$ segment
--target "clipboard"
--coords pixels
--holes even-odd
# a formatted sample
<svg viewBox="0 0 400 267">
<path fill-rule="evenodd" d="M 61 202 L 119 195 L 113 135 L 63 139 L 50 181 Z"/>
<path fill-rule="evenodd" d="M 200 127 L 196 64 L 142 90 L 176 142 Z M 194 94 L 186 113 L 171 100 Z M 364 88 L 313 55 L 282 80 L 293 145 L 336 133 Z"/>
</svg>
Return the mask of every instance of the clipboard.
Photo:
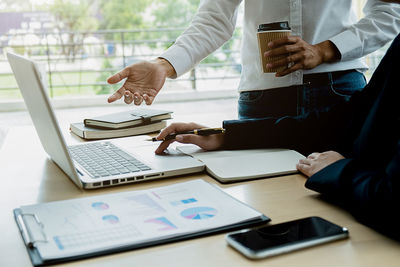
<svg viewBox="0 0 400 267">
<path fill-rule="evenodd" d="M 227 205 L 222 204 L 217 208 L 222 209 L 230 205 L 237 206 L 228 217 L 238 211 L 237 207 L 247 212 L 252 215 L 244 220 L 237 221 L 229 219 L 220 224 L 209 227 L 194 228 L 171 235 L 162 235 L 145 239 L 138 242 L 122 242 L 113 246 L 94 249 L 73 254 L 62 254 L 50 258 L 42 255 L 47 245 L 55 241 L 53 233 L 46 228 L 46 224 L 51 224 L 51 222 L 41 220 L 40 215 L 30 212 L 26 212 L 23 207 L 14 209 L 14 217 L 27 250 L 33 266 L 43 266 L 58 263 L 71 261 L 130 250 L 179 241 L 228 231 L 263 224 L 269 222 L 270 218 L 235 199 L 215 186 L 207 183 L 202 180 L 195 180 L 190 182 L 180 183 L 170 186 L 132 192 L 128 192 L 104 195 L 108 199 L 139 195 L 143 193 L 156 192 L 163 192 L 162 190 L 169 187 L 172 190 L 179 190 L 189 188 L 196 190 L 204 188 L 203 193 L 210 194 L 210 192 L 219 198 L 228 202 L 232 202 Z M 69 200 L 38 204 L 25 207 L 32 207 L 39 211 L 49 209 L 49 205 L 56 207 L 59 205 L 74 205 L 77 203 L 89 202 L 103 196 L 97 196 L 86 198 Z M 192 209 L 199 208 L 196 203 L 192 203 L 194 198 L 175 201 L 179 204 L 169 202 L 174 205 L 181 206 L 180 210 L 186 211 Z M 210 209 L 209 212 L 210 219 L 204 216 L 204 221 L 213 219 L 213 213 L 217 217 L 216 213 Z M 165 215 L 172 222 L 177 225 L 176 221 L 172 220 L 173 217 Z M 200 196 L 196 196 L 197 202 L 201 202 Z M 172 214 L 172 209 L 167 211 L 165 214 Z M 189 201 L 186 204 L 178 202 L 180 201 Z M 199 215 L 207 216 L 206 212 Z M 190 217 L 184 214 L 188 219 Z M 192 217 L 191 219 L 196 220 Z"/>
</svg>

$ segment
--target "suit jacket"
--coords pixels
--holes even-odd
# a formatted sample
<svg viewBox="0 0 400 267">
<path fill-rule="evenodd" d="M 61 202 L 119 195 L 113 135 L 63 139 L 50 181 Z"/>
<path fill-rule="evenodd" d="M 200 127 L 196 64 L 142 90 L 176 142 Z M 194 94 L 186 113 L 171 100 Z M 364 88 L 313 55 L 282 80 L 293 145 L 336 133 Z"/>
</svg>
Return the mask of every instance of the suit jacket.
<svg viewBox="0 0 400 267">
<path fill-rule="evenodd" d="M 397 214 L 400 209 L 400 84 L 398 77 L 400 73 L 400 34 L 393 42 L 374 74 L 369 83 L 362 92 L 356 94 L 346 103 L 323 113 L 312 113 L 302 117 L 267 118 L 238 121 L 223 121 L 226 130 L 225 149 L 239 149 L 259 147 L 280 147 L 294 149 L 305 155 L 314 152 L 321 152 L 331 150 L 341 153 L 347 159 L 340 160 L 328 166 L 309 178 L 306 183 L 306 187 L 321 193 L 329 199 L 341 205 L 352 212 L 360 221 L 384 233 L 396 238 L 400 238 L 400 221 Z"/>
</svg>

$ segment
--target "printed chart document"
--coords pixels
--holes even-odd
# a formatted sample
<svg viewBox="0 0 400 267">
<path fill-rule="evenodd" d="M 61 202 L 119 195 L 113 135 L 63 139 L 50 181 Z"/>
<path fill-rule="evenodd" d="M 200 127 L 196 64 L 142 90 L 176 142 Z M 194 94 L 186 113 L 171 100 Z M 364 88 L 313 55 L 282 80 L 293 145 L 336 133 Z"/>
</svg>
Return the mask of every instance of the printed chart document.
<svg viewBox="0 0 400 267">
<path fill-rule="evenodd" d="M 35 266 L 88 257 L 131 249 L 190 238 L 206 234 L 268 222 L 269 218 L 225 193 L 217 187 L 199 179 L 182 183 L 140 191 L 134 191 L 32 205 L 20 207 L 14 211 L 16 221 L 25 242 L 32 261 Z"/>
</svg>

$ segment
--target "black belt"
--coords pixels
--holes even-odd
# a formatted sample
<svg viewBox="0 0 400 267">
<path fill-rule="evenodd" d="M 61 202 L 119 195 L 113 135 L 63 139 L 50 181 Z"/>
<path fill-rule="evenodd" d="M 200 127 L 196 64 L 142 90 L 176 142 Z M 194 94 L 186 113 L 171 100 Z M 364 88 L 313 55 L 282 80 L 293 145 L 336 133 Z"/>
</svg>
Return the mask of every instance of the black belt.
<svg viewBox="0 0 400 267">
<path fill-rule="evenodd" d="M 337 78 L 349 73 L 355 72 L 357 70 L 351 69 L 353 70 L 349 70 L 330 72 L 307 74 L 303 75 L 303 83 L 306 85 L 311 85 L 315 86 L 326 85 L 330 84 Z"/>
</svg>

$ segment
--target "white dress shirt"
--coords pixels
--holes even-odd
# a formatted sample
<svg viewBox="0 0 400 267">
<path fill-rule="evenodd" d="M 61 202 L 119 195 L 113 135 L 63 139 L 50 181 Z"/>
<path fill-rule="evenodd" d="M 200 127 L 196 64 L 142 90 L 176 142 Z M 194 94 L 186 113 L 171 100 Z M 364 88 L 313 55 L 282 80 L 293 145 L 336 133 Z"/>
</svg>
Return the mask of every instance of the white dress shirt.
<svg viewBox="0 0 400 267">
<path fill-rule="evenodd" d="M 303 84 L 303 74 L 327 72 L 353 69 L 362 70 L 368 69 L 362 57 L 378 49 L 394 38 L 400 31 L 400 6 L 376 0 L 368 0 L 364 7 L 365 17 L 358 21 L 356 15 L 352 9 L 352 0 L 244 0 L 244 19 L 241 55 L 242 70 L 239 91 L 247 91 L 282 87 Z M 178 76 L 188 71 L 231 38 L 236 24 L 238 7 L 242 0 L 202 0 L 197 13 L 194 17 L 191 24 L 176 41 L 174 45 L 164 52 L 160 57 L 167 59 L 174 67 Z M 292 35 L 299 36 L 310 44 L 316 44 L 326 40 L 332 41 L 341 53 L 341 61 L 332 63 L 324 63 L 311 70 L 300 70 L 281 78 L 276 78 L 273 73 L 263 73 L 261 68 L 260 57 L 256 35 L 259 24 L 275 22 L 277 21 L 288 21 L 292 30 Z"/>
</svg>

